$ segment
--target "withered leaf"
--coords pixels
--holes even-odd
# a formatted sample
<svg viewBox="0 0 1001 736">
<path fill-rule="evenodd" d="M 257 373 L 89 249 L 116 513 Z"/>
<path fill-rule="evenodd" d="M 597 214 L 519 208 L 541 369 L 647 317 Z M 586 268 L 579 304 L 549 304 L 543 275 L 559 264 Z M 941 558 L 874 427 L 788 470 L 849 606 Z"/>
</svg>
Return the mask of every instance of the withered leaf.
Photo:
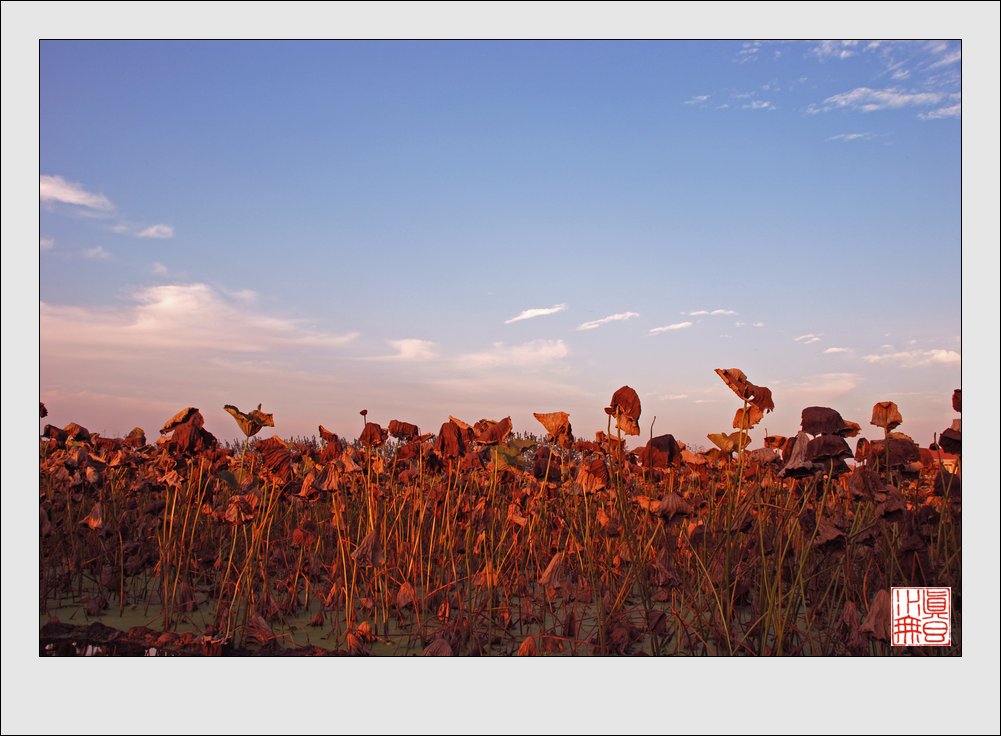
<svg viewBox="0 0 1001 736">
<path fill-rule="evenodd" d="M 952 405 L 954 410 L 962 414 L 962 396 L 961 389 L 955 389 L 952 396 Z"/>
<path fill-rule="evenodd" d="M 571 425 L 569 421 L 569 414 L 565 412 L 559 411 L 548 413 L 533 413 L 534 417 L 542 424 L 547 431 L 551 441 L 561 445 L 565 445 L 574 441 Z"/>
<path fill-rule="evenodd" d="M 399 588 L 396 598 L 396 607 L 401 610 L 409 606 L 416 606 L 416 593 L 413 587 L 409 582 L 405 581 Z"/>
<path fill-rule="evenodd" d="M 495 445 L 499 444 L 505 440 L 511 432 L 512 428 L 512 424 L 510 416 L 499 421 L 495 421 L 486 419 L 479 420 L 473 428 L 474 436 L 474 441 L 479 444 L 488 445 Z"/>
<path fill-rule="evenodd" d="M 384 554 L 375 530 L 372 530 L 365 536 L 356 549 L 351 554 L 352 559 L 357 563 L 366 566 L 380 567 L 385 561 Z"/>
<path fill-rule="evenodd" d="M 891 636 L 891 600 L 889 591 L 884 589 L 877 592 L 870 605 L 868 613 L 859 630 L 862 633 L 867 633 L 878 640 L 889 641 Z"/>
<path fill-rule="evenodd" d="M 395 419 L 390 421 L 388 428 L 389 434 L 404 441 L 410 440 L 416 437 L 419 433 L 419 428 L 414 424 Z"/>
<path fill-rule="evenodd" d="M 384 444 L 388 437 L 388 433 L 379 424 L 372 422 L 367 422 L 364 427 L 359 439 L 360 442 L 367 447 L 378 447 Z"/>
<path fill-rule="evenodd" d="M 433 640 L 423 651 L 422 656 L 445 656 L 449 657 L 454 656 L 452 648 L 448 642 L 444 639 L 439 637 Z"/>
<path fill-rule="evenodd" d="M 751 404 L 745 409 L 742 407 L 737 409 L 732 425 L 734 429 L 741 429 L 748 430 L 754 427 L 764 417 L 764 413 L 757 405 Z"/>
<path fill-rule="evenodd" d="M 321 423 L 318 428 L 321 439 L 326 443 L 335 445 L 339 444 L 339 439 L 337 435 L 326 428 Z"/>
<path fill-rule="evenodd" d="M 892 431 L 903 422 L 903 420 L 896 404 L 891 401 L 875 403 L 870 424 L 883 428 L 888 431 Z"/>
<path fill-rule="evenodd" d="M 824 462 L 837 459 L 853 457 L 853 453 L 844 438 L 837 435 L 820 435 L 809 441 L 806 450 L 806 455 L 809 460 L 815 462 Z"/>
<path fill-rule="evenodd" d="M 597 459 L 582 463 L 576 479 L 577 483 L 585 493 L 593 493 L 607 488 L 610 481 L 609 471 L 602 457 Z"/>
<path fill-rule="evenodd" d="M 665 434 L 653 438 L 642 448 L 637 449 L 636 453 L 644 467 L 665 468 L 678 465 L 682 459 L 682 449 L 672 434 Z"/>
<path fill-rule="evenodd" d="M 289 481 L 292 475 L 292 456 L 288 445 L 278 437 L 271 437 L 264 440 L 258 441 L 255 446 L 255 450 L 261 454 L 264 465 L 268 472 L 284 483 Z"/>
<path fill-rule="evenodd" d="M 264 426 L 274 427 L 273 415 L 261 411 L 260 403 L 257 408 L 248 413 L 243 412 L 233 405 L 224 405 L 224 410 L 232 416 L 237 423 L 243 433 L 248 437 L 255 436 Z"/>
<path fill-rule="evenodd" d="M 194 407 L 187 407 L 176 414 L 166 422 L 160 431 L 161 435 L 168 433 L 180 425 L 190 423 L 199 428 L 203 426 L 204 420 L 198 409 Z"/>
<path fill-rule="evenodd" d="M 79 524 L 84 524 L 93 530 L 100 529 L 103 525 L 103 516 L 102 507 L 100 502 L 95 502 L 90 512 L 87 516 L 80 520 Z"/>
<path fill-rule="evenodd" d="M 707 438 L 711 441 L 721 450 L 725 453 L 731 453 L 745 448 L 750 442 L 750 438 L 745 434 L 742 441 L 740 431 L 728 434 L 724 433 L 716 433 L 707 435 Z"/>
<path fill-rule="evenodd" d="M 720 369 L 716 367 L 715 371 L 729 388 L 740 398 L 744 399 L 748 398 L 748 380 L 746 374 L 741 370 L 737 368 Z"/>
<path fill-rule="evenodd" d="M 456 458 L 461 456 L 465 450 L 465 442 L 463 433 L 461 427 L 451 419 L 449 421 L 442 424 L 435 444 L 435 449 L 441 458 Z"/>
<path fill-rule="evenodd" d="M 609 407 L 605 408 L 605 412 L 616 419 L 617 428 L 627 435 L 634 436 L 641 434 L 638 421 L 641 414 L 641 405 L 639 397 L 635 390 L 628 386 L 623 386 L 613 394 Z"/>
<path fill-rule="evenodd" d="M 812 435 L 832 434 L 838 434 L 845 428 L 846 424 L 840 413 L 829 407 L 812 406 L 803 409 L 801 419 L 801 427 L 802 431 Z"/>
<path fill-rule="evenodd" d="M 774 404 L 771 391 L 768 387 L 755 385 L 747 381 L 747 392 L 746 399 L 755 407 L 763 413 L 774 411 Z"/>
<path fill-rule="evenodd" d="M 535 635 L 528 635 L 519 647 L 516 656 L 536 656 L 538 652 L 538 647 Z"/>
</svg>

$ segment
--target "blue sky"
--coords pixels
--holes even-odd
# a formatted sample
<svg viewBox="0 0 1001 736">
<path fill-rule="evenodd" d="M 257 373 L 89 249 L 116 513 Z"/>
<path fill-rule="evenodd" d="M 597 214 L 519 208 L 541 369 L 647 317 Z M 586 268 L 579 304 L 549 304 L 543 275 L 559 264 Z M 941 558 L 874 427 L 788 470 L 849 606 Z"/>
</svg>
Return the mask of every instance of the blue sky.
<svg viewBox="0 0 1001 736">
<path fill-rule="evenodd" d="M 450 413 L 470 421 L 512 415 L 516 430 L 540 431 L 530 412 L 567 410 L 579 436 L 604 428 L 604 407 L 615 388 L 631 384 L 644 402 L 640 425 L 699 446 L 731 424 L 737 402 L 712 369 L 735 366 L 774 391 L 776 409 L 754 433 L 795 433 L 803 406 L 827 405 L 867 427 L 873 402 L 894 399 L 904 415 L 903 430 L 925 445 L 952 420 L 951 390 L 960 385 L 961 53 L 959 42 L 81 42 L 43 41 L 40 48 L 40 197 L 41 396 L 57 425 L 73 420 L 110 435 L 142 425 L 151 435 L 177 408 L 200 405 L 210 428 L 226 438 L 238 434 L 222 404 L 274 411 L 278 435 L 313 435 L 319 423 L 353 437 L 361 427 L 360 408 L 382 424 L 399 417 L 433 432 Z"/>
</svg>

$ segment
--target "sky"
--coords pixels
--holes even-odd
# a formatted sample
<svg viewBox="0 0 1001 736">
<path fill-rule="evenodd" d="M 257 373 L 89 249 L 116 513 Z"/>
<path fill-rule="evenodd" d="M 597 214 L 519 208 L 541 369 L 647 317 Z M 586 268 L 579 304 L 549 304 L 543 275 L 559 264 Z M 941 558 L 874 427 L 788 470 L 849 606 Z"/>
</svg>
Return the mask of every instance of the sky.
<svg viewBox="0 0 1001 736">
<path fill-rule="evenodd" d="M 621 385 L 634 387 L 642 400 L 641 435 L 671 433 L 691 446 L 710 446 L 706 434 L 729 430 L 739 402 L 712 369 L 736 367 L 773 391 L 776 408 L 751 435 L 796 433 L 804 406 L 832 406 L 874 439 L 883 431 L 868 425 L 874 402 L 896 401 L 905 420 L 900 429 L 925 446 L 955 418 L 950 395 L 961 384 L 961 44 L 957 41 L 402 41 L 278 42 L 42 41 L 39 48 L 40 397 L 57 426 L 74 421 L 110 437 L 141 425 L 152 439 L 168 416 L 195 405 L 220 439 L 239 437 L 223 404 L 274 412 L 276 427 L 260 435 L 313 436 L 319 424 L 350 438 L 361 432 L 363 408 L 371 421 L 408 420 L 433 433 L 451 414 L 467 421 L 512 416 L 515 431 L 542 433 L 531 412 L 568 411 L 578 437 L 606 428 L 604 408 Z"/>
</svg>

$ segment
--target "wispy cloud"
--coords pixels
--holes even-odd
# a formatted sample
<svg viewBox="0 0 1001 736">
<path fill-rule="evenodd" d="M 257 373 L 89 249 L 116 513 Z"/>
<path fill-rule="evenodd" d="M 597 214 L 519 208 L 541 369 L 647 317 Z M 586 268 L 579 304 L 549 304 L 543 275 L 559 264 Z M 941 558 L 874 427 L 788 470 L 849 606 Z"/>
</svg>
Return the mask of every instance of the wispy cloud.
<svg viewBox="0 0 1001 736">
<path fill-rule="evenodd" d="M 962 58 L 961 50 L 957 49 L 949 51 L 947 47 L 941 50 L 942 55 L 938 60 L 930 64 L 927 68 L 931 70 L 954 64 L 960 62 Z"/>
<path fill-rule="evenodd" d="M 825 354 L 834 354 L 851 352 L 850 348 L 840 347 L 829 347 L 822 352 Z"/>
<path fill-rule="evenodd" d="M 680 322 L 654 328 L 650 330 L 648 334 L 657 334 L 665 332 L 675 331 L 690 328 L 694 323 L 690 321 L 686 321 L 684 322 Z"/>
<path fill-rule="evenodd" d="M 61 176 L 49 175 L 41 175 L 39 195 L 42 202 L 58 202 L 103 211 L 109 211 L 113 209 L 112 203 L 104 195 L 96 194 L 86 191 L 81 184 L 68 181 Z"/>
<path fill-rule="evenodd" d="M 860 87 L 828 97 L 820 104 L 811 104 L 806 111 L 811 114 L 836 110 L 855 110 L 868 113 L 877 111 L 894 110 L 909 107 L 932 106 L 942 102 L 947 98 L 944 93 L 929 91 L 907 91 L 897 87 L 878 89 Z"/>
<path fill-rule="evenodd" d="M 504 324 L 510 324 L 521 321 L 554 314 L 562 312 L 567 309 L 567 304 L 563 303 L 545 308 L 533 308 L 524 310 L 514 317 L 505 321 Z"/>
<path fill-rule="evenodd" d="M 550 340 L 541 339 L 515 345 L 509 345 L 502 342 L 495 342 L 489 350 L 464 354 L 455 361 L 459 367 L 475 368 L 497 366 L 540 367 L 558 362 L 570 354 L 569 348 L 562 339 Z"/>
<path fill-rule="evenodd" d="M 169 269 L 165 265 L 159 262 L 154 262 L 152 265 L 152 270 L 154 274 L 159 275 L 168 275 Z"/>
<path fill-rule="evenodd" d="M 577 330 L 590 330 L 595 329 L 603 325 L 611 322 L 631 319 L 640 316 L 639 313 L 631 312 L 624 312 L 610 315 L 600 319 L 583 323 L 577 327 Z"/>
<path fill-rule="evenodd" d="M 698 106 L 704 106 L 708 102 L 712 95 L 697 95 L 683 102 L 683 104 L 687 105 Z"/>
<path fill-rule="evenodd" d="M 408 338 L 407 339 L 391 340 L 386 342 L 397 352 L 391 355 L 378 357 L 373 359 L 407 362 L 415 362 L 432 360 L 437 358 L 436 343 L 424 339 Z"/>
<path fill-rule="evenodd" d="M 174 237 L 174 230 L 171 226 L 163 224 L 154 224 L 136 232 L 136 236 L 141 238 L 164 239 L 168 239 Z"/>
<path fill-rule="evenodd" d="M 742 106 L 742 109 L 761 110 L 773 110 L 777 108 L 771 101 L 765 100 L 754 100 L 749 103 Z"/>
<path fill-rule="evenodd" d="M 105 260 L 111 258 L 111 253 L 101 246 L 100 245 L 87 249 L 83 251 L 83 257 L 94 260 Z"/>
<path fill-rule="evenodd" d="M 961 117 L 962 107 L 961 103 L 956 104 L 944 107 L 925 113 L 919 113 L 918 118 L 922 120 L 931 120 L 953 118 Z"/>
<path fill-rule="evenodd" d="M 930 350 L 918 350 L 897 352 L 885 354 L 874 354 L 864 356 L 864 360 L 869 363 L 876 364 L 886 363 L 898 365 L 904 367 L 913 367 L 937 365 L 959 365 L 961 361 L 961 353 L 946 349 L 932 349 Z"/>
<path fill-rule="evenodd" d="M 102 309 L 41 304 L 41 337 L 47 349 L 88 354 L 118 352 L 126 355 L 140 349 L 179 350 L 197 357 L 199 351 L 245 353 L 257 353 L 299 347 L 333 348 L 348 345 L 359 333 L 334 334 L 312 329 L 302 320 L 285 318 L 254 311 L 245 304 L 203 283 L 159 285 L 143 289 L 132 295 L 132 303 L 124 308 Z"/>
<path fill-rule="evenodd" d="M 683 400 L 688 398 L 688 394 L 669 394 L 661 396 L 662 400 L 674 401 L 675 400 Z"/>
<path fill-rule="evenodd" d="M 874 133 L 868 132 L 864 132 L 862 133 L 843 133 L 832 136 L 827 139 L 829 141 L 836 141 L 847 142 L 872 140 L 876 137 Z"/>
<path fill-rule="evenodd" d="M 795 338 L 794 341 L 803 344 L 811 344 L 820 341 L 821 336 L 816 334 L 808 333 Z"/>
<path fill-rule="evenodd" d="M 684 314 L 695 317 L 702 316 L 733 316 L 738 314 L 738 312 L 731 309 L 718 308 L 713 310 L 704 310 L 706 309 L 691 311 Z"/>
<path fill-rule="evenodd" d="M 54 239 L 50 238 L 40 238 L 39 243 L 39 249 L 42 251 L 48 251 L 53 249 L 55 243 Z"/>
<path fill-rule="evenodd" d="M 737 57 L 733 60 L 741 64 L 749 62 L 756 61 L 761 50 L 761 41 L 748 41 L 743 44 L 741 49 L 737 53 Z"/>
<path fill-rule="evenodd" d="M 765 326 L 765 323 L 761 321 L 758 321 L 753 323 L 753 327 L 757 328 L 761 328 Z"/>
<path fill-rule="evenodd" d="M 815 57 L 823 61 L 832 59 L 841 60 L 847 59 L 857 55 L 860 51 L 859 46 L 860 42 L 857 40 L 824 40 L 819 42 L 809 50 L 808 55 Z"/>
</svg>

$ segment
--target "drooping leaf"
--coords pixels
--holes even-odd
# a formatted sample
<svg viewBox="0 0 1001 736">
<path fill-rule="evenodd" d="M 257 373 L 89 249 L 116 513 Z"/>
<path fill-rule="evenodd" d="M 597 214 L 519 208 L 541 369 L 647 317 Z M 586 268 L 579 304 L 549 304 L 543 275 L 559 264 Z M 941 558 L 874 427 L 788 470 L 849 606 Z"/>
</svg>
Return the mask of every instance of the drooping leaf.
<svg viewBox="0 0 1001 736">
<path fill-rule="evenodd" d="M 474 436 L 474 441 L 478 444 L 490 446 L 499 444 L 505 440 L 511 432 L 512 428 L 512 424 L 510 416 L 498 421 L 485 419 L 479 420 L 473 428 Z"/>
<path fill-rule="evenodd" d="M 641 405 L 639 397 L 635 390 L 628 386 L 623 386 L 613 394 L 609 407 L 605 408 L 605 412 L 616 419 L 617 428 L 627 435 L 634 436 L 641 434 L 638 421 L 641 414 Z"/>
<path fill-rule="evenodd" d="M 168 433 L 181 424 L 186 424 L 190 423 L 199 428 L 204 425 L 204 420 L 198 409 L 194 407 L 187 407 L 176 414 L 164 424 L 160 431 L 161 435 Z"/>
<path fill-rule="evenodd" d="M 260 403 L 257 408 L 248 413 L 243 412 L 233 405 L 224 405 L 224 410 L 232 416 L 245 436 L 250 437 L 256 435 L 264 426 L 274 427 L 273 415 L 261 411 Z"/>
<path fill-rule="evenodd" d="M 747 400 L 762 413 L 770 412 L 774 410 L 774 404 L 771 391 L 768 387 L 755 385 L 747 381 Z"/>
<path fill-rule="evenodd" d="M 870 424 L 883 428 L 888 431 L 892 431 L 903 422 L 903 420 L 896 404 L 891 401 L 885 401 L 874 404 L 872 417 Z"/>
<path fill-rule="evenodd" d="M 873 638 L 884 641 L 889 641 L 891 636 L 891 598 L 888 590 L 882 589 L 876 593 L 870 605 L 868 614 L 860 628 L 860 632 L 870 634 Z"/>
<path fill-rule="evenodd" d="M 961 389 L 955 389 L 952 396 L 952 405 L 954 410 L 962 414 L 962 396 Z"/>
<path fill-rule="evenodd" d="M 593 493 L 607 488 L 610 481 L 608 469 L 603 458 L 597 458 L 589 462 L 582 463 L 576 479 L 577 483 L 585 493 Z"/>
<path fill-rule="evenodd" d="M 748 380 L 746 374 L 741 370 L 737 368 L 720 369 L 716 367 L 715 371 L 729 388 L 742 400 L 748 398 Z"/>
<path fill-rule="evenodd" d="M 335 445 L 340 443 L 337 435 L 326 428 L 321 424 L 318 428 L 321 439 L 326 443 Z"/>
<path fill-rule="evenodd" d="M 416 425 L 403 421 L 394 419 L 390 421 L 388 428 L 389 434 L 401 440 L 406 441 L 413 439 L 419 434 L 419 429 Z"/>
<path fill-rule="evenodd" d="M 284 483 L 288 482 L 292 475 L 292 454 L 287 444 L 278 437 L 271 437 L 264 440 L 258 441 L 255 446 L 255 450 L 261 454 L 265 468 L 270 473 Z"/>
<path fill-rule="evenodd" d="M 746 410 L 742 407 L 737 409 L 732 425 L 734 429 L 741 429 L 748 430 L 754 427 L 763 417 L 764 413 L 756 404 L 751 404 L 747 406 Z"/>
<path fill-rule="evenodd" d="M 388 433 L 379 424 L 372 422 L 367 422 L 364 427 L 359 439 L 362 445 L 370 448 L 374 448 L 382 446 L 388 438 Z"/>
<path fill-rule="evenodd" d="M 547 431 L 550 441 L 564 446 L 574 441 L 571 425 L 569 421 L 569 414 L 565 412 L 560 411 L 548 413 L 533 413 L 534 417 L 542 424 Z"/>
<path fill-rule="evenodd" d="M 801 426 L 802 431 L 812 435 L 839 434 L 845 427 L 845 422 L 840 413 L 829 407 L 812 406 L 802 409 Z"/>
<path fill-rule="evenodd" d="M 451 419 L 447 422 L 443 423 L 439 431 L 435 445 L 435 449 L 441 458 L 456 458 L 462 456 L 465 450 L 465 439 L 461 428 Z"/>
</svg>

